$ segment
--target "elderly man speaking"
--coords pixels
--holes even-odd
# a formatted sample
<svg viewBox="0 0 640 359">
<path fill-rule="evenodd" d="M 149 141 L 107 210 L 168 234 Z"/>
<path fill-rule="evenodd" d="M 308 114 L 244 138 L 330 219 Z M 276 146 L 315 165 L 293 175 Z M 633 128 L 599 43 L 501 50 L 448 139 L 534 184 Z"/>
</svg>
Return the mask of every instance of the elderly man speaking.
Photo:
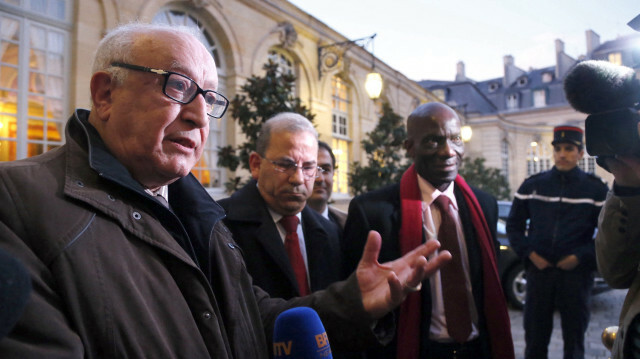
<svg viewBox="0 0 640 359">
<path fill-rule="evenodd" d="M 0 164 L 0 247 L 22 261 L 30 274 L 34 289 L 21 319 L 9 335 L 0 341 L 0 354 L 5 358 L 268 358 L 274 320 L 281 311 L 300 305 L 313 306 L 323 320 L 332 345 L 360 345 L 387 340 L 381 318 L 405 299 L 412 289 L 451 257 L 447 252 L 427 262 L 426 258 L 440 245 L 433 240 L 396 261 L 380 265 L 377 260 L 381 237 L 372 232 L 360 266 L 348 279 L 304 298 L 274 299 L 252 284 L 242 253 L 221 221 L 225 213 L 190 173 L 202 154 L 209 129 L 209 119 L 222 117 L 228 105 L 227 99 L 216 91 L 218 81 L 214 59 L 196 37 L 185 29 L 132 23 L 109 32 L 98 46 L 91 79 L 92 111 L 77 110 L 66 123 L 66 144 L 41 156 Z"/>
</svg>

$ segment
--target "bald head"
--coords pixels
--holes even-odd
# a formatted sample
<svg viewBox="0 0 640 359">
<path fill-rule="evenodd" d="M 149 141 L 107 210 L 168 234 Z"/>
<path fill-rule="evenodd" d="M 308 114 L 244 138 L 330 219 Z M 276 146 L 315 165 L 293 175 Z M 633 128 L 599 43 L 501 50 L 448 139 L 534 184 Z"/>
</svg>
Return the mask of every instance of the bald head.
<svg viewBox="0 0 640 359">
<path fill-rule="evenodd" d="M 464 148 L 460 133 L 461 125 L 457 113 L 447 105 L 433 102 L 421 105 L 412 112 L 407 121 L 407 129 L 408 137 L 404 144 L 408 155 L 412 159 L 419 175 L 440 190 L 445 190 L 456 177 L 464 154 Z"/>
</svg>

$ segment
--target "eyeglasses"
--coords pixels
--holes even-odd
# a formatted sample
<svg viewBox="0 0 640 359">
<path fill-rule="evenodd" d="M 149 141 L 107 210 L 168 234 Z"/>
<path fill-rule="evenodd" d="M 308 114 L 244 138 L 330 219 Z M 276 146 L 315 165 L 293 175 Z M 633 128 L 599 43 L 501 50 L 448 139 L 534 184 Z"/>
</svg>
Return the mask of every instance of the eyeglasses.
<svg viewBox="0 0 640 359">
<path fill-rule="evenodd" d="M 163 92 L 166 96 L 179 103 L 188 104 L 194 100 L 198 94 L 202 94 L 205 100 L 207 107 L 207 114 L 214 118 L 221 118 L 227 109 L 230 101 L 222 95 L 212 90 L 204 90 L 193 80 L 187 76 L 179 73 L 118 62 L 114 62 L 110 66 L 124 68 L 138 71 L 154 73 L 165 77 L 165 81 L 163 87 Z"/>
<path fill-rule="evenodd" d="M 325 172 L 325 169 L 312 165 L 299 165 L 293 161 L 283 160 L 276 161 L 264 158 L 268 161 L 273 165 L 275 171 L 285 173 L 290 176 L 296 173 L 298 169 L 302 169 L 303 177 L 308 180 L 314 178 L 318 178 L 321 174 Z"/>
</svg>

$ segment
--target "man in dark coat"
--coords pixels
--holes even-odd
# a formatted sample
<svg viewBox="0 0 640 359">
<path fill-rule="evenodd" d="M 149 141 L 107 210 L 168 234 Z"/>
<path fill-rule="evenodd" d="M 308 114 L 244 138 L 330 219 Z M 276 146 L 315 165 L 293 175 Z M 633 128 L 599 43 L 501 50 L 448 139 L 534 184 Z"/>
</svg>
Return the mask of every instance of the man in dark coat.
<svg viewBox="0 0 640 359">
<path fill-rule="evenodd" d="M 525 334 L 525 359 L 546 359 L 553 328 L 553 317 L 556 310 L 561 314 L 564 359 L 581 359 L 585 357 L 584 339 L 589 320 L 590 293 L 593 286 L 593 273 L 596 269 L 594 235 L 598 223 L 598 216 L 605 200 L 608 189 L 601 179 L 580 169 L 578 165 L 584 154 L 583 129 L 570 125 L 562 125 L 554 127 L 553 148 L 554 165 L 552 169 L 533 175 L 525 180 L 516 192 L 506 226 L 510 244 L 525 264 L 527 279 L 527 289 L 523 319 Z"/>
<path fill-rule="evenodd" d="M 475 189 L 471 189 L 457 173 L 465 150 L 460 133 L 460 121 L 455 111 L 442 103 L 428 103 L 419 107 L 409 116 L 407 124 L 408 139 L 404 142 L 407 153 L 414 163 L 405 173 L 400 183 L 364 194 L 353 199 L 350 205 L 344 240 L 347 269 L 354 269 L 369 230 L 377 230 L 384 238 L 379 259 L 393 260 L 418 244 L 436 238 L 445 246 L 445 239 L 437 236 L 447 231 L 438 225 L 445 221 L 441 208 L 435 204 L 439 197 L 447 196 L 448 211 L 453 210 L 451 226 L 456 233 L 454 240 L 460 253 L 461 280 L 454 283 L 444 279 L 444 275 L 436 275 L 421 285 L 422 289 L 411 295 L 401 307 L 399 315 L 399 331 L 393 345 L 368 351 L 368 358 L 420 358 L 424 359 L 471 358 L 505 359 L 514 357 L 508 314 L 497 272 L 495 235 L 497 216 L 497 204 L 494 197 Z M 471 323 L 467 325 L 463 336 L 454 338 L 454 320 L 447 320 L 447 305 L 459 300 L 462 295 L 467 298 L 462 310 Z M 445 286 L 457 287 L 463 293 L 452 299 L 445 299 Z"/>
<path fill-rule="evenodd" d="M 273 296 L 287 299 L 307 294 L 307 289 L 314 291 L 325 288 L 330 284 L 344 278 L 337 226 L 307 206 L 306 201 L 313 189 L 314 181 L 319 172 L 317 165 L 317 133 L 310 122 L 301 115 L 293 113 L 282 113 L 270 119 L 262 126 L 257 145 L 257 151 L 251 154 L 250 163 L 253 180 L 231 196 L 218 202 L 228 214 L 224 221 L 243 251 L 248 269 L 256 284 Z M 295 272 L 285 247 L 286 231 L 279 221 L 285 216 L 297 216 L 299 224 L 299 247 L 303 258 L 308 288 L 299 288 Z"/>
<path fill-rule="evenodd" d="M 111 30 L 98 46 L 91 79 L 92 111 L 77 110 L 67 123 L 65 145 L 36 157 L 0 164 L 0 248 L 21 261 L 31 277 L 32 289 L 22 316 L 0 344 L 1 358 L 270 358 L 274 320 L 285 309 L 307 305 L 318 311 L 333 346 L 355 346 L 386 340 L 383 332 L 374 332 L 378 320 L 404 300 L 410 289 L 451 258 L 445 254 L 434 261 L 425 261 L 438 245 L 430 242 L 393 263 L 377 264 L 380 237 L 372 232 L 358 270 L 346 280 L 305 297 L 288 300 L 271 298 L 251 281 L 241 252 L 222 222 L 225 213 L 190 172 L 200 159 L 208 136 L 210 117 L 221 118 L 229 102 L 216 91 L 218 80 L 214 59 L 191 29 L 133 23 Z"/>
</svg>

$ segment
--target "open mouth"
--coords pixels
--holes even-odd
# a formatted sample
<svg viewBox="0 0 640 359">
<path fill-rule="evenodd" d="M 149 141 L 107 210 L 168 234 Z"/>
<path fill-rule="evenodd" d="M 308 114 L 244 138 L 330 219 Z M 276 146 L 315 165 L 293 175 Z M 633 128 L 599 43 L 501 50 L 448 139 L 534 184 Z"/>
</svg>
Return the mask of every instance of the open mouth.
<svg viewBox="0 0 640 359">
<path fill-rule="evenodd" d="M 196 143 L 190 139 L 181 137 L 182 138 L 173 138 L 168 140 L 182 147 L 189 149 L 193 149 L 196 147 Z"/>
</svg>

